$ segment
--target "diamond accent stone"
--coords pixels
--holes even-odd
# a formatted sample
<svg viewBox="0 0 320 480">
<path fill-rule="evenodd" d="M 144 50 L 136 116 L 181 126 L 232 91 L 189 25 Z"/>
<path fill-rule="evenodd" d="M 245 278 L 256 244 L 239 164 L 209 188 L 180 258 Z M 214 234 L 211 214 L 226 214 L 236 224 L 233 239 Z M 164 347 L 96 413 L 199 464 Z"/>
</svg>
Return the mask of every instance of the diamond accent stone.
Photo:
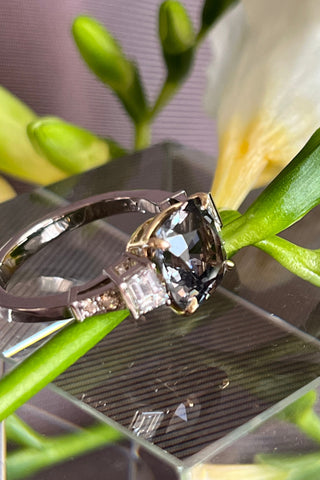
<svg viewBox="0 0 320 480">
<path fill-rule="evenodd" d="M 123 275 L 129 270 L 136 265 L 137 265 L 137 261 L 131 258 L 125 258 L 122 262 L 114 267 L 115 272 L 119 275 L 121 276 Z"/>
<path fill-rule="evenodd" d="M 168 302 L 168 295 L 165 287 L 158 276 L 153 266 L 151 265 L 141 266 L 134 275 L 128 277 L 119 287 L 124 299 L 134 318 L 138 318 L 142 315 Z"/>
<path fill-rule="evenodd" d="M 77 301 L 73 302 L 70 306 L 72 312 L 74 316 L 78 321 L 82 321 L 94 315 L 99 314 L 105 313 L 123 308 L 127 308 L 119 292 L 113 289 L 110 289 L 101 295 Z"/>
</svg>

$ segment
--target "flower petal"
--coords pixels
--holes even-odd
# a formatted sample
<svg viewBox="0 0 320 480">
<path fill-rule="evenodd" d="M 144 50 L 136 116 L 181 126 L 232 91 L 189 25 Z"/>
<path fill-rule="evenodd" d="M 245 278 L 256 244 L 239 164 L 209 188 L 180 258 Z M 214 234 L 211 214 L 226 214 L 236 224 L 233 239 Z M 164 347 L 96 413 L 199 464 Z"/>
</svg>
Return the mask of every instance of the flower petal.
<svg viewBox="0 0 320 480">
<path fill-rule="evenodd" d="M 244 26 L 241 37 L 241 50 L 231 47 L 231 62 L 212 62 L 211 70 L 221 70 L 214 74 L 215 81 L 209 76 L 207 100 L 217 93 L 219 105 L 217 110 L 216 102 L 207 102 L 212 115 L 217 114 L 219 142 L 219 159 L 212 191 L 219 207 L 238 208 L 250 189 L 261 183 L 270 181 L 296 154 L 320 123 L 320 65 L 316 60 L 320 54 L 320 37 L 319 33 L 320 3 L 314 0 L 307 0 L 303 3 L 296 0 L 286 0 L 280 3 L 275 0 L 243 0 L 242 10 L 246 15 L 246 21 L 240 18 L 240 6 L 229 13 Z M 212 32 L 214 51 L 218 41 L 216 35 L 227 38 L 227 31 L 231 36 L 234 25 L 227 16 Z M 222 42 L 220 54 L 229 57 L 226 42 Z"/>
<path fill-rule="evenodd" d="M 2 177 L 0 177 L 0 202 L 3 202 L 12 198 L 16 195 L 14 190 L 8 182 Z"/>
</svg>

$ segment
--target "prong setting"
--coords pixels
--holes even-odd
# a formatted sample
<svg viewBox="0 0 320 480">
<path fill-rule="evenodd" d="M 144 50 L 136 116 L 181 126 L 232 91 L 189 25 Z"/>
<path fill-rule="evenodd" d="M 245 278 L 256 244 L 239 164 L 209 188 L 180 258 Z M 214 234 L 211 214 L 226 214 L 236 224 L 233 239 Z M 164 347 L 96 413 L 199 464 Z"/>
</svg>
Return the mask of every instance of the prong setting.
<svg viewBox="0 0 320 480">
<path fill-rule="evenodd" d="M 172 307 L 177 313 L 189 315 L 195 312 L 199 306 L 211 293 L 222 278 L 226 268 L 225 263 L 225 256 L 220 238 L 218 234 L 221 227 L 221 221 L 210 194 L 199 193 L 188 197 L 187 201 L 174 203 L 140 228 L 138 232 L 128 244 L 127 250 L 133 252 L 133 248 L 139 246 L 141 255 L 148 259 L 155 264 L 165 283 Z"/>
</svg>

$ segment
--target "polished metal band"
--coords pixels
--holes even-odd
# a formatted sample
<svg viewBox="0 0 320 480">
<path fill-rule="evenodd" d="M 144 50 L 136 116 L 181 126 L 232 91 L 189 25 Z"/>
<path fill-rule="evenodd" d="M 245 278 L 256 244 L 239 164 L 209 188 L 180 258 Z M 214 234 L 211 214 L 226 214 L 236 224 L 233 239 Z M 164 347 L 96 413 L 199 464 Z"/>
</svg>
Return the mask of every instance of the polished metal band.
<svg viewBox="0 0 320 480">
<path fill-rule="evenodd" d="M 32 225 L 7 242 L 0 250 L 0 312 L 6 311 L 7 320 L 26 322 L 47 322 L 73 317 L 81 321 L 93 315 L 126 308 L 130 309 L 132 315 L 136 318 L 164 304 L 169 304 L 177 313 L 192 314 L 202 302 L 206 300 L 221 280 L 228 266 L 219 233 L 221 226 L 221 221 L 210 194 L 200 193 L 188 197 L 185 192 L 172 193 L 154 190 L 142 191 L 113 192 L 91 197 L 63 207 Z M 25 297 L 17 296 L 8 291 L 8 284 L 17 269 L 27 260 L 51 242 L 64 234 L 94 221 L 117 214 L 130 212 L 151 214 L 152 218 L 142 223 L 132 236 L 123 255 L 111 266 L 103 266 L 99 276 L 81 285 L 73 285 L 66 291 L 52 295 Z"/>
</svg>

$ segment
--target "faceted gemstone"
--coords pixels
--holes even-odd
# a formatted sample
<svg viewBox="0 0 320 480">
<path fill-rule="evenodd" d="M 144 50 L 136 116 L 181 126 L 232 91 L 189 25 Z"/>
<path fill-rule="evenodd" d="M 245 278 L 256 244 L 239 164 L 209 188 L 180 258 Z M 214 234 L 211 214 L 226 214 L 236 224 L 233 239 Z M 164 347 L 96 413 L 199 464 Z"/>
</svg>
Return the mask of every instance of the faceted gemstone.
<svg viewBox="0 0 320 480">
<path fill-rule="evenodd" d="M 196 198 L 186 201 L 179 210 L 168 215 L 152 235 L 167 241 L 170 245 L 167 250 L 156 249 L 154 260 L 164 278 L 174 306 L 181 311 L 186 309 L 193 297 L 197 299 L 199 305 L 206 300 L 222 276 L 224 268 L 220 242 L 214 217 L 210 209 L 202 210 L 200 200 Z"/>
</svg>

